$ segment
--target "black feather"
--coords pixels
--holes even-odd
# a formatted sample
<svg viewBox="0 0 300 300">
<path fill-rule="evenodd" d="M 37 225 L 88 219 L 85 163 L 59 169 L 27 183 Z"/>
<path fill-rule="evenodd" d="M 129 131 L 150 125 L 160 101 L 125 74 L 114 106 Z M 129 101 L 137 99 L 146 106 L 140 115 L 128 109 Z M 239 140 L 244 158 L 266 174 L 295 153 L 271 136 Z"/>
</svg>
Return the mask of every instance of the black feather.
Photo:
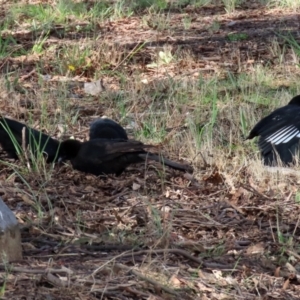
<svg viewBox="0 0 300 300">
<path fill-rule="evenodd" d="M 93 139 L 99 138 L 108 139 L 122 139 L 127 140 L 128 138 L 127 134 L 123 127 L 114 121 L 108 118 L 101 118 L 96 120 L 91 124 L 90 129 L 90 140 Z"/>
<path fill-rule="evenodd" d="M 112 174 L 120 175 L 130 164 L 136 163 L 143 160 L 137 155 L 145 150 L 145 148 L 150 147 L 140 142 L 136 141 L 115 139 L 94 139 L 89 141 L 81 143 L 80 141 L 74 140 L 66 140 L 61 143 L 60 154 L 62 159 L 70 160 L 74 169 L 95 175 Z"/>
<path fill-rule="evenodd" d="M 257 136 L 259 136 L 258 144 L 264 164 L 272 166 L 278 165 L 280 159 L 283 165 L 288 165 L 295 162 L 295 156 L 299 156 L 300 136 L 300 95 L 293 98 L 286 106 L 277 109 L 257 123 L 251 131 L 246 139 L 251 139 Z"/>
<path fill-rule="evenodd" d="M 153 160 L 177 170 L 192 172 L 193 170 L 191 166 L 186 165 L 174 162 L 161 156 L 144 150 L 146 148 L 150 148 L 139 142 L 128 139 L 126 132 L 121 125 L 110 119 L 98 119 L 92 123 L 90 131 L 90 142 L 98 140 L 94 144 L 85 143 L 81 146 L 84 150 L 79 150 L 77 157 L 71 160 L 73 167 L 81 170 L 85 169 L 86 172 L 98 175 L 101 173 L 107 174 L 114 173 L 118 175 L 122 173 L 130 164 L 145 162 L 145 160 Z M 96 160 L 93 160 L 93 155 L 90 155 L 90 160 L 85 159 L 84 158 L 87 153 L 92 153 L 91 147 L 97 149 L 95 156 L 98 154 L 102 163 L 97 166 Z M 63 150 L 67 153 L 69 152 L 68 148 L 72 149 L 71 142 L 67 142 L 67 146 L 63 145 Z M 130 152 L 126 150 L 133 145 L 139 145 L 135 150 Z M 111 154 L 113 148 L 116 151 L 112 157 Z M 86 163 L 81 163 L 84 159 Z"/>
<path fill-rule="evenodd" d="M 0 119 L 0 143 L 4 151 L 11 157 L 17 159 L 19 155 L 23 150 L 22 146 L 23 142 L 23 133 L 24 135 L 25 148 L 29 147 L 33 154 L 37 156 L 37 153 L 45 153 L 47 157 L 47 162 L 51 162 L 55 161 L 58 153 L 59 145 L 59 141 L 52 138 L 46 134 L 31 128 L 17 121 L 2 117 Z"/>
</svg>

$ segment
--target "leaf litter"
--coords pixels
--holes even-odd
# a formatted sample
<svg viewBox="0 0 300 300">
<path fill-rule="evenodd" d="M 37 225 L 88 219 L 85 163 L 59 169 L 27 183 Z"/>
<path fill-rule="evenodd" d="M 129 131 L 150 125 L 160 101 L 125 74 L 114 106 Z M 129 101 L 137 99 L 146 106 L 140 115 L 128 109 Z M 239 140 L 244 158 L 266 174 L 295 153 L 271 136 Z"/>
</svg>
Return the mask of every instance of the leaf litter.
<svg viewBox="0 0 300 300">
<path fill-rule="evenodd" d="M 193 177 L 166 169 L 163 180 L 159 175 L 160 165 L 136 166 L 120 177 L 98 178 L 72 170 L 70 166 L 55 167 L 50 176 L 34 172 L 25 174 L 27 185 L 7 166 L 1 165 L 1 177 L 0 195 L 13 210 L 22 226 L 24 261 L 1 265 L 5 293 L 3 299 L 120 299 L 259 299 L 299 299 L 299 257 L 296 244 L 286 245 L 299 235 L 299 206 L 292 196 L 297 192 L 298 174 L 291 175 L 280 185 L 270 188 L 267 175 L 264 182 L 257 182 L 253 177 L 249 166 L 237 170 L 233 162 L 224 167 L 206 164 Z M 219 12 L 224 10 L 218 6 L 191 11 L 186 7 L 185 12 L 171 14 L 172 38 L 165 32 L 159 36 L 149 19 L 147 29 L 138 17 L 108 22 L 101 29 L 111 50 L 122 51 L 126 61 L 111 63 L 111 67 L 116 70 L 122 66 L 128 71 L 143 70 L 143 84 L 150 85 L 172 73 L 173 78 L 188 76 L 196 78 L 201 71 L 205 77 L 215 73 L 222 74 L 230 70 L 234 72 L 245 71 L 258 62 L 276 64 L 276 58 L 270 55 L 268 40 L 276 36 L 275 31 L 294 27 L 298 15 L 278 10 L 269 10 L 254 6 L 237 12 L 230 16 Z M 88 93 L 96 96 L 103 90 L 84 90 L 88 83 L 95 84 L 87 70 L 79 69 L 80 75 L 51 77 L 53 53 L 47 52 L 42 58 L 50 63 L 45 65 L 44 79 L 48 84 L 49 102 L 55 108 L 55 94 L 65 81 L 71 111 L 79 111 L 81 126 L 76 126 L 69 122 L 67 135 L 73 135 L 82 140 L 86 140 L 90 117 L 114 110 L 113 106 L 86 98 Z M 34 101 L 37 90 L 41 88 L 35 65 L 42 57 L 34 54 L 21 57 L 8 57 L 0 60 L 1 70 L 11 70 L 20 67 L 20 90 L 27 90 L 25 95 L 17 91 L 1 92 L 1 111 L 18 118 L 28 119 L 32 113 L 37 121 L 43 113 L 42 109 L 20 104 Z M 170 57 L 182 46 L 198 57 L 197 66 L 179 60 L 180 71 L 172 58 L 158 70 L 148 66 L 158 63 L 156 52 L 161 58 Z M 11 34 L 21 45 L 31 41 L 31 32 L 19 29 L 14 32 L 3 32 L 1 38 Z M 56 36 L 56 29 L 64 29 L 61 25 L 52 32 L 50 43 L 58 47 L 62 44 L 72 42 L 72 27 L 62 40 Z M 183 39 L 180 23 L 186 13 L 193 18 L 193 26 Z M 108 77 L 103 80 L 109 91 L 118 93 L 120 85 L 117 79 Z M 233 42 L 226 37 L 236 31 L 245 33 L 247 38 Z M 52 136 L 61 136 L 63 125 L 58 123 Z M 164 53 L 163 44 L 170 44 L 172 51 Z M 130 61 L 138 45 L 143 45 L 134 56 L 135 62 Z M 220 24 L 214 29 L 211 25 L 216 21 Z M 38 122 L 34 128 L 45 129 Z M 49 109 L 49 116 L 55 116 L 54 112 Z M 286 67 L 293 69 L 292 63 Z"/>
</svg>

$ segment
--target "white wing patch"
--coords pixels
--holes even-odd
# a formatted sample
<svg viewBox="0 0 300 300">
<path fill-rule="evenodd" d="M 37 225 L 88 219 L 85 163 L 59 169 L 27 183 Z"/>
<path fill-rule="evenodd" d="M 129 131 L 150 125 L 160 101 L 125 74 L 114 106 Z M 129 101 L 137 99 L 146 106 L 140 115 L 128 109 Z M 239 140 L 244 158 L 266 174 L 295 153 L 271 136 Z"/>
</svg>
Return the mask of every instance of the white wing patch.
<svg viewBox="0 0 300 300">
<path fill-rule="evenodd" d="M 276 145 L 283 143 L 287 143 L 288 142 L 295 137 L 296 137 L 300 138 L 300 133 L 298 129 L 292 125 L 288 126 L 287 126 L 280 129 L 265 139 L 266 141 Z"/>
</svg>

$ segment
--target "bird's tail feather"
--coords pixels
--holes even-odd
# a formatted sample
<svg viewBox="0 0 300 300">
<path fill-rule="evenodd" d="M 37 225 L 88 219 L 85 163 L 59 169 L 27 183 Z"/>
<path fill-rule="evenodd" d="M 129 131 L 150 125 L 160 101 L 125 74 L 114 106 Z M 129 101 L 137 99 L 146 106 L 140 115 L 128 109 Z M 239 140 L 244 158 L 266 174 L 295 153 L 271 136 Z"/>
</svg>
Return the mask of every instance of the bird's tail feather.
<svg viewBox="0 0 300 300">
<path fill-rule="evenodd" d="M 193 168 L 191 166 L 183 164 L 177 163 L 161 156 L 159 155 L 154 154 L 150 153 L 147 153 L 143 154 L 139 154 L 139 158 L 140 157 L 146 160 L 146 159 L 150 159 L 158 162 L 164 165 L 166 165 L 176 170 L 184 171 L 189 172 L 193 172 Z"/>
</svg>

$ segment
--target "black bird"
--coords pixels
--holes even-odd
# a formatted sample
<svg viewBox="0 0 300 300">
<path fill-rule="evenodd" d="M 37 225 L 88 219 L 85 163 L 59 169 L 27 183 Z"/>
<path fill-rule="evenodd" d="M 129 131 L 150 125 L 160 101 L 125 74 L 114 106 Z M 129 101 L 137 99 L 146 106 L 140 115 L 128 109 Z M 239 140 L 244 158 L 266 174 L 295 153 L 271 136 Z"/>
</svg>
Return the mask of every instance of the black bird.
<svg viewBox="0 0 300 300">
<path fill-rule="evenodd" d="M 99 138 L 93 138 L 89 141 L 83 143 L 72 139 L 61 142 L 45 134 L 17 121 L 2 117 L 0 120 L 0 143 L 3 149 L 10 156 L 17 159 L 23 148 L 23 141 L 27 149 L 28 145 L 33 154 L 37 155 L 37 152 L 46 154 L 47 158 L 47 162 L 53 162 L 66 160 L 70 160 L 74 168 L 81 171 L 97 175 L 108 174 L 115 174 L 120 175 L 129 165 L 134 163 L 143 162 L 147 159 L 154 160 L 178 170 L 185 171 L 192 171 L 191 167 L 173 162 L 167 159 L 145 151 L 150 146 L 134 140 L 128 140 L 125 130 L 117 123 L 108 119 L 102 119 L 92 123 L 90 135 L 92 137 L 96 136 Z M 25 136 L 23 139 L 23 131 Z"/>
<path fill-rule="evenodd" d="M 191 172 L 193 170 L 190 166 L 179 164 L 151 153 L 144 151 L 148 148 L 153 147 L 134 140 L 112 139 L 93 139 L 86 142 L 82 142 L 70 139 L 65 141 L 61 142 L 60 149 L 60 155 L 59 159 L 62 161 L 66 160 L 70 160 L 74 169 L 95 175 L 114 174 L 119 175 L 131 164 L 143 162 L 148 158 L 159 162 L 169 166 L 174 169 Z"/>
<path fill-rule="evenodd" d="M 246 139 L 251 139 L 259 135 L 258 145 L 265 165 L 276 166 L 281 161 L 284 166 L 288 165 L 295 162 L 295 156 L 299 156 L 300 136 L 300 95 L 293 98 L 287 105 L 277 109 L 256 124 Z"/>
<path fill-rule="evenodd" d="M 142 143 L 132 140 L 128 140 L 126 132 L 122 126 L 111 119 L 102 118 L 93 122 L 90 129 L 90 141 L 98 139 L 99 157 L 105 156 L 110 154 L 110 145 L 114 147 L 117 153 L 119 151 L 118 159 L 114 156 L 115 161 L 109 157 L 106 159 L 101 159 L 103 166 L 99 167 L 99 170 L 105 169 L 105 171 L 88 172 L 98 175 L 103 174 L 115 173 L 119 175 L 131 164 L 145 162 L 145 160 L 153 160 L 177 170 L 193 172 L 193 170 L 191 166 L 177 163 L 158 155 L 144 150 L 144 148 L 149 148 L 149 146 L 143 147 Z M 130 153 L 126 153 L 126 147 L 130 147 L 130 143 L 139 143 L 140 148 Z M 62 152 L 69 153 L 68 148 L 72 148 L 71 144 L 76 142 L 69 141 L 66 147 L 62 147 Z M 74 162 L 78 160 L 78 156 L 73 153 L 73 163 L 72 164 L 75 169 L 78 169 L 78 162 Z M 82 152 L 78 150 L 80 158 L 82 162 L 83 158 Z M 110 144 L 109 140 L 110 139 L 114 139 L 114 143 Z M 111 172 L 109 172 L 109 165 L 114 164 L 111 168 Z M 84 145 L 85 149 L 93 146 Z M 100 143 L 102 143 L 103 147 L 100 150 Z M 123 145 L 125 153 L 121 151 Z M 82 166 L 79 167 L 84 171 Z M 92 170 L 92 163 L 90 168 Z M 108 146 L 106 149 L 104 146 Z M 75 145 L 73 149 L 76 149 Z M 117 172 L 113 171 L 117 169 Z"/>
<path fill-rule="evenodd" d="M 127 134 L 123 127 L 116 122 L 108 118 L 101 117 L 103 118 L 98 119 L 93 122 L 92 123 L 90 127 L 90 135 L 89 133 L 90 140 L 93 139 L 99 138 L 108 139 L 122 139 L 127 140 L 128 138 Z"/>
<path fill-rule="evenodd" d="M 9 157 L 17 159 L 19 155 L 23 150 L 22 146 L 24 145 L 26 148 L 29 146 L 33 154 L 37 156 L 37 153 L 45 153 L 47 157 L 47 162 L 51 162 L 55 161 L 57 156 L 60 143 L 46 134 L 31 128 L 17 121 L 3 117 L 0 117 L 0 143 L 3 149 L 8 155 Z"/>
</svg>

